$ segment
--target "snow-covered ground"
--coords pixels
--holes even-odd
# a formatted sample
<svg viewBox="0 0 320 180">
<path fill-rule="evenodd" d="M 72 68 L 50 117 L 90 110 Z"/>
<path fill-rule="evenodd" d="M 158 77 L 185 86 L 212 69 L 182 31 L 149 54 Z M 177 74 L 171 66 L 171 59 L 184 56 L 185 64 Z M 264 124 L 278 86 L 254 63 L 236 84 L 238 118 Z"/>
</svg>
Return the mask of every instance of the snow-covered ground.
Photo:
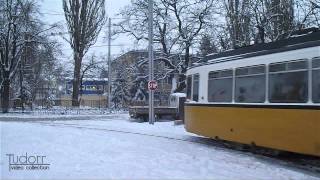
<svg viewBox="0 0 320 180">
<path fill-rule="evenodd" d="M 205 139 L 186 132 L 182 126 L 174 126 L 172 122 L 157 122 L 153 126 L 146 123 L 130 122 L 127 114 L 113 114 L 100 119 L 80 120 L 75 120 L 43 121 L 0 121 L 0 134 L 1 146 L 0 150 L 1 162 L 0 179 L 102 179 L 109 179 L 113 178 L 120 179 L 224 179 L 320 179 L 309 174 L 305 174 L 296 169 L 279 165 L 274 162 L 250 154 L 223 148 L 205 143 L 198 143 Z M 26 155 L 31 156 L 46 156 L 44 161 L 50 169 L 44 170 L 9 170 L 9 158 L 7 154 Z"/>
</svg>

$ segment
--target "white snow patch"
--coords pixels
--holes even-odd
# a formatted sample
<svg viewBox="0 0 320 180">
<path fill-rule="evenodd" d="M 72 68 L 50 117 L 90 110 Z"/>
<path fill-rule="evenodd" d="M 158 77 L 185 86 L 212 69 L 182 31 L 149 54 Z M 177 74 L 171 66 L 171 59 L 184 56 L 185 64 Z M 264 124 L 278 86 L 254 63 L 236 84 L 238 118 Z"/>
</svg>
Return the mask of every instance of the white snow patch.
<svg viewBox="0 0 320 180">
<path fill-rule="evenodd" d="M 172 93 L 171 96 L 182 97 L 186 97 L 186 93 Z"/>
</svg>

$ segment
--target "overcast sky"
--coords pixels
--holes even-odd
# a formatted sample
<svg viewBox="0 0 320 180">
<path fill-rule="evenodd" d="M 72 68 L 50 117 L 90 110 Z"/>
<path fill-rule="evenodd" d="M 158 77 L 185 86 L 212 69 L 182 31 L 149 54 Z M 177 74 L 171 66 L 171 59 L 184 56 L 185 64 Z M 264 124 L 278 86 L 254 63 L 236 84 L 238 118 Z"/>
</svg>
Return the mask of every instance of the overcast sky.
<svg viewBox="0 0 320 180">
<path fill-rule="evenodd" d="M 65 25 L 65 21 L 63 13 L 62 4 L 62 0 L 42 0 L 40 3 L 41 7 L 40 8 L 44 16 L 42 20 L 47 23 L 51 24 L 59 22 Z M 124 35 L 121 35 L 112 41 L 112 45 L 123 45 L 121 46 L 113 46 L 111 51 L 113 56 L 116 56 L 128 50 L 133 48 L 133 41 L 128 38 Z M 106 0 L 106 10 L 108 17 L 114 18 L 119 11 L 126 5 L 130 4 L 130 0 Z M 101 30 L 100 36 L 95 46 L 101 46 L 103 47 L 92 47 L 88 53 L 89 54 L 95 53 L 98 56 L 107 54 L 107 46 L 103 46 L 107 44 L 107 42 L 101 37 L 104 37 L 107 29 L 107 26 Z M 70 47 L 62 38 L 56 37 L 62 45 L 62 49 L 64 56 L 59 58 L 63 60 L 72 59 L 72 52 Z M 119 21 L 120 20 L 114 19 L 113 22 Z"/>
</svg>

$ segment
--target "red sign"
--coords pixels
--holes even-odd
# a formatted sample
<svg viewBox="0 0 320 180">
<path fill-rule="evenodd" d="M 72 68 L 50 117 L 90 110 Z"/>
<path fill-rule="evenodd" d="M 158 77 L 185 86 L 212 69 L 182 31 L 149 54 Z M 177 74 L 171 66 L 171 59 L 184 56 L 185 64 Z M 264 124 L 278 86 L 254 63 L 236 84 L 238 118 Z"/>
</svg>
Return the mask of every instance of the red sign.
<svg viewBox="0 0 320 180">
<path fill-rule="evenodd" d="M 148 88 L 149 90 L 153 90 L 153 91 L 157 89 L 158 85 L 156 81 L 152 80 L 153 81 L 149 81 L 148 84 Z"/>
</svg>

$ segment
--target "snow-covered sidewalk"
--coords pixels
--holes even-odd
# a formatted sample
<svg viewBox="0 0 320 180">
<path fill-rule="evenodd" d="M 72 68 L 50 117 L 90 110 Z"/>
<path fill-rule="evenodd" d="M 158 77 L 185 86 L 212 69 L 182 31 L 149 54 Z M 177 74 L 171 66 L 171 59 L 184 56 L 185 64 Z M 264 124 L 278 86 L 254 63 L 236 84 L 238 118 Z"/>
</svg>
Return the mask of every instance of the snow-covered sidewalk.
<svg viewBox="0 0 320 180">
<path fill-rule="evenodd" d="M 0 179 L 102 179 L 108 179 L 112 178 L 121 179 L 210 179 L 319 179 L 313 176 L 261 159 L 246 153 L 230 150 L 221 147 L 189 141 L 196 136 L 185 132 L 183 126 L 174 126 L 172 122 L 158 122 L 153 126 L 146 123 L 129 122 L 127 114 L 120 114 L 104 118 L 106 119 L 74 121 L 76 120 L 56 121 L 0 122 L 1 158 L 1 170 Z M 31 156 L 45 156 L 45 162 L 49 168 L 45 170 L 9 170 L 9 158 L 7 154 L 26 155 Z"/>
</svg>

